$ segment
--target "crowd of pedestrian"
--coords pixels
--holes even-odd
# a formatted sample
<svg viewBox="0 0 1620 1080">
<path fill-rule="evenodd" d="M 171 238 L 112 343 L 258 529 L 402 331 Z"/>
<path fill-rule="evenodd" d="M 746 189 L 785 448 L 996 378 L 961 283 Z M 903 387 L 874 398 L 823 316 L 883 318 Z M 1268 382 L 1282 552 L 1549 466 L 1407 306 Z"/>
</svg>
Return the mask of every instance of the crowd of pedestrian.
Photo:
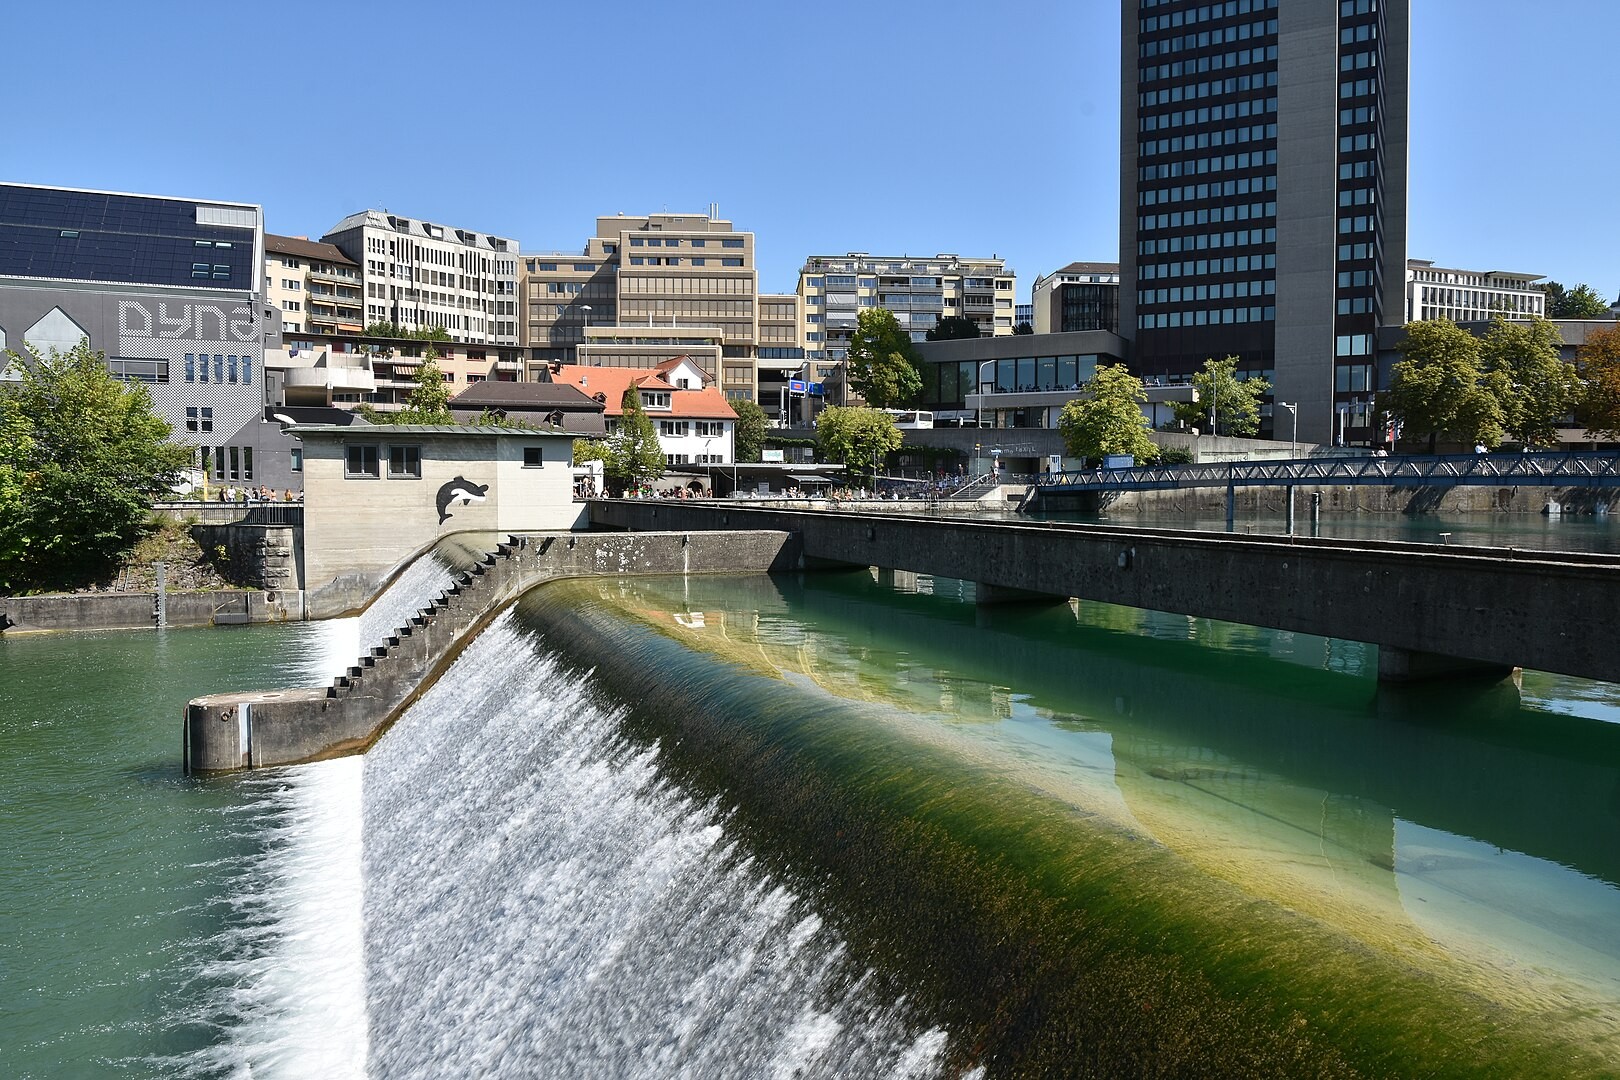
<svg viewBox="0 0 1620 1080">
<path fill-rule="evenodd" d="M 279 495 L 274 489 L 262 486 L 256 488 L 246 487 L 239 487 L 232 485 L 219 490 L 218 501 L 222 503 L 259 504 L 280 502 L 291 503 L 303 501 L 303 492 L 288 489 Z"/>
</svg>

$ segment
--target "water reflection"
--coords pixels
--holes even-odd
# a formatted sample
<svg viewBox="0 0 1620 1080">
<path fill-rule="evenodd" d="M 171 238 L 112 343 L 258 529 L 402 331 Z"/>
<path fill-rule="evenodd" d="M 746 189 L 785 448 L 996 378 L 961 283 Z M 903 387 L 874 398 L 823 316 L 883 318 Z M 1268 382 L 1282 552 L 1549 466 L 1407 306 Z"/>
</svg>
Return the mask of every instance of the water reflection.
<svg viewBox="0 0 1620 1080">
<path fill-rule="evenodd" d="M 893 722 L 1086 813 L 1106 819 L 1176 852 L 1201 871 L 1289 909 L 1323 919 L 1370 945 L 1510 1002 L 1580 1002 L 1588 1018 L 1614 1015 L 1620 985 L 1620 725 L 1601 722 L 1618 708 L 1614 687 L 1531 673 L 1523 696 L 1514 684 L 1385 691 L 1371 677 L 1370 647 L 1096 604 L 983 608 L 964 602 L 971 587 L 921 577 L 880 583 L 859 571 L 788 579 L 616 583 L 602 588 L 673 636 L 824 693 L 881 707 Z"/>
</svg>

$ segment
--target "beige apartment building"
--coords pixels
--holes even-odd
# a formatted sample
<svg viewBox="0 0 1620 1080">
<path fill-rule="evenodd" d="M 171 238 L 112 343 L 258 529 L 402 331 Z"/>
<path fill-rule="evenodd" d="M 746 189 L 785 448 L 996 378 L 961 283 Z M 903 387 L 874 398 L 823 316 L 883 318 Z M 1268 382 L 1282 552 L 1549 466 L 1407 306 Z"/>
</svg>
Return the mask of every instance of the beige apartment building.
<svg viewBox="0 0 1620 1080">
<path fill-rule="evenodd" d="M 365 210 L 341 220 L 322 238 L 361 267 L 364 297 L 363 324 L 392 323 L 408 332 L 426 328 L 442 328 L 454 341 L 487 346 L 518 346 L 520 337 L 517 311 L 518 241 L 376 210 Z"/>
<path fill-rule="evenodd" d="M 358 333 L 363 329 L 363 299 L 360 267 L 335 246 L 301 237 L 289 237 L 266 233 L 264 239 L 264 270 L 266 303 L 282 313 L 283 333 L 324 332 Z"/>
<path fill-rule="evenodd" d="M 915 342 L 924 340 L 927 332 L 943 317 L 964 316 L 978 324 L 983 336 L 1012 336 L 1015 326 L 1016 275 L 1000 258 L 964 258 L 950 253 L 931 257 L 881 256 L 853 252 L 842 255 L 811 256 L 800 270 L 798 287 L 805 354 L 809 360 L 842 361 L 846 356 L 860 308 L 879 307 L 891 310 Z"/>
<path fill-rule="evenodd" d="M 595 233 L 578 253 L 524 253 L 520 288 L 524 338 L 534 365 L 583 363 L 597 366 L 648 367 L 678 355 L 688 354 L 733 398 L 758 399 L 759 304 L 754 234 L 737 230 L 712 207 L 708 214 L 661 213 L 642 216 L 612 215 L 597 218 Z"/>
</svg>

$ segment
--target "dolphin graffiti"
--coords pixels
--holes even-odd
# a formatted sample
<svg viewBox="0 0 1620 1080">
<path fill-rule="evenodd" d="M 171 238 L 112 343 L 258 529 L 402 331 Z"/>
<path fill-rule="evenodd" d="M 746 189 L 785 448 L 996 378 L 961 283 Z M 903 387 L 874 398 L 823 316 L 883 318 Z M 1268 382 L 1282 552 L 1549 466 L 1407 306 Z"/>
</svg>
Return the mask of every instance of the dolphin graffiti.
<svg viewBox="0 0 1620 1080">
<path fill-rule="evenodd" d="M 464 506 L 473 502 L 485 502 L 488 485 L 476 485 L 459 476 L 441 486 L 437 493 L 436 503 L 439 515 L 439 524 L 443 524 L 451 514 L 448 508 L 458 500 Z"/>
</svg>

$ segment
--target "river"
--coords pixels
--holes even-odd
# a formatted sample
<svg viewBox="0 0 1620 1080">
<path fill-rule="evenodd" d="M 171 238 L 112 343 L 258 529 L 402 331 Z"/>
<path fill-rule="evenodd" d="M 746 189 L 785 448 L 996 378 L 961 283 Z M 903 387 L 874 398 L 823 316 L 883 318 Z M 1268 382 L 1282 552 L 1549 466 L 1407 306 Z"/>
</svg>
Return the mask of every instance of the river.
<svg viewBox="0 0 1620 1080">
<path fill-rule="evenodd" d="M 1094 604 L 979 610 L 969 584 L 920 578 L 897 590 L 867 574 L 570 582 L 538 589 L 495 623 L 367 756 L 198 782 L 177 772 L 181 705 L 206 691 L 317 683 L 350 661 L 357 642 L 447 580 L 431 566 L 397 585 L 390 614 L 331 624 L 0 638 L 0 852 L 0 1074 L 8 1076 L 944 1076 L 1025 1074 L 1608 1075 L 1620 1062 L 1620 691 L 1529 671 L 1518 685 L 1393 693 L 1376 687 L 1371 647 Z"/>
</svg>

